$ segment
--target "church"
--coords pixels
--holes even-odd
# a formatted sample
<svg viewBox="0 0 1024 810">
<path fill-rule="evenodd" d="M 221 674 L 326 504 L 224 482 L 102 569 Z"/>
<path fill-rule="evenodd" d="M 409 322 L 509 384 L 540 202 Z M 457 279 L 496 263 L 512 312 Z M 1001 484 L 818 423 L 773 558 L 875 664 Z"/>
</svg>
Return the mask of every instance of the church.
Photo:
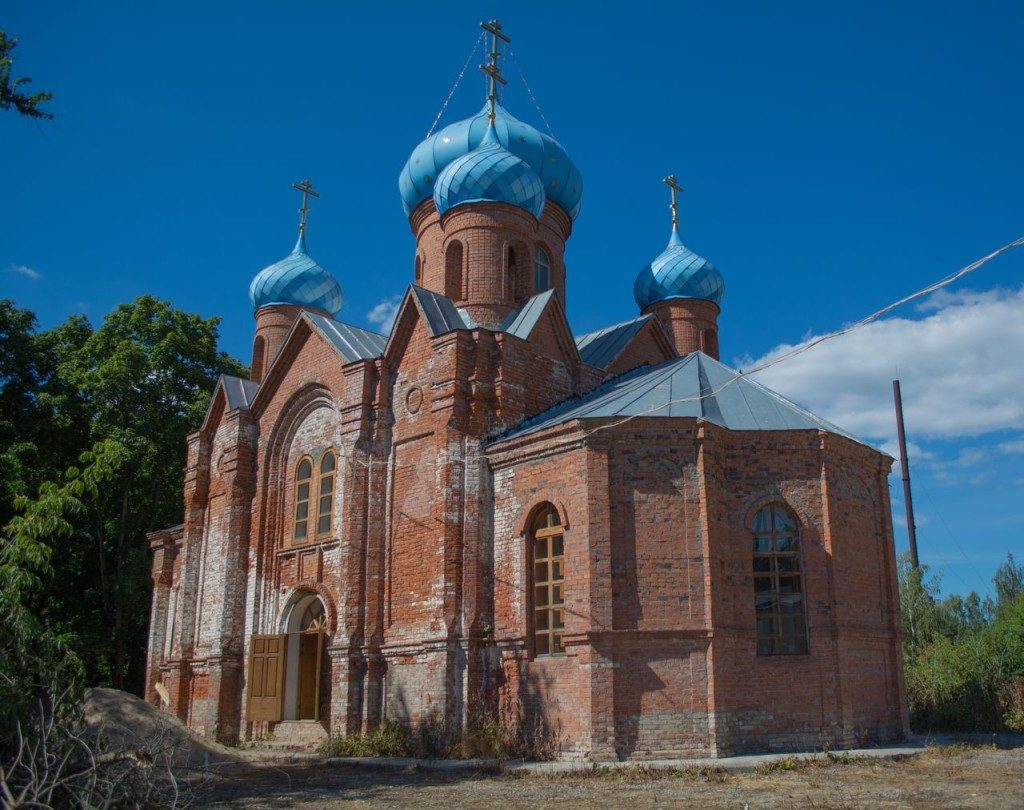
<svg viewBox="0 0 1024 810">
<path fill-rule="evenodd" d="M 207 738 L 233 744 L 270 738 L 315 742 L 329 736 L 370 732 L 386 719 L 408 725 L 437 724 L 455 735 L 489 718 L 544 731 L 566 759 L 622 760 L 836 747 L 899 739 L 907 732 L 894 546 L 887 478 L 893 459 L 719 362 L 718 318 L 725 290 L 721 271 L 684 244 L 677 223 L 675 178 L 668 177 L 672 216 L 665 249 L 639 246 L 634 309 L 623 321 L 584 335 L 573 334 L 564 306 L 571 289 L 564 252 L 582 202 L 582 177 L 565 148 L 499 105 L 504 30 L 490 22 L 489 93 L 481 112 L 440 129 L 414 148 L 399 177 L 399 192 L 415 242 L 412 277 L 389 335 L 345 323 L 340 285 L 307 249 L 308 180 L 296 186 L 304 195 L 298 239 L 290 254 L 256 274 L 248 290 L 255 318 L 250 379 L 220 378 L 202 426 L 187 438 L 183 524 L 149 534 L 154 579 L 145 695 Z"/>
</svg>

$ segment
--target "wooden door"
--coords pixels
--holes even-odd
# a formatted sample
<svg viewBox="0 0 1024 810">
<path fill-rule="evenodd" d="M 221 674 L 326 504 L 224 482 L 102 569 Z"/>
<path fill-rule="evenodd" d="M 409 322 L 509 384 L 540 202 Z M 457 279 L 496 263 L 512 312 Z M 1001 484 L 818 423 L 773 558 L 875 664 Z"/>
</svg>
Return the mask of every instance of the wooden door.
<svg viewBox="0 0 1024 810">
<path fill-rule="evenodd" d="M 323 633 L 318 632 L 305 632 L 300 634 L 299 657 L 299 683 L 297 713 L 297 719 L 318 719 L 319 711 L 319 697 L 320 675 Z"/>
<path fill-rule="evenodd" d="M 286 635 L 254 635 L 251 640 L 249 666 L 248 689 L 248 706 L 247 715 L 249 721 L 265 721 L 276 722 L 281 720 L 283 715 L 283 699 L 286 653 Z"/>
</svg>

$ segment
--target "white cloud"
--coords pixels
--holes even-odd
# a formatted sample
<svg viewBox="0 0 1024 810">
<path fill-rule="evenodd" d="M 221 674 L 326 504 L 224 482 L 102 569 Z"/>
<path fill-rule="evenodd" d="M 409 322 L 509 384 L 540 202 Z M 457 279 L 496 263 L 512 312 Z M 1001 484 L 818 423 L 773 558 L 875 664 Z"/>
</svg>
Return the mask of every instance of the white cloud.
<svg viewBox="0 0 1024 810">
<path fill-rule="evenodd" d="M 402 295 L 395 295 L 384 299 L 372 308 L 366 315 L 368 322 L 379 327 L 380 331 L 386 334 L 390 334 L 392 328 L 402 299 Z"/>
<path fill-rule="evenodd" d="M 1001 452 L 1008 454 L 1020 454 L 1024 453 L 1024 438 L 999 443 L 998 447 Z"/>
<path fill-rule="evenodd" d="M 820 345 L 756 374 L 754 378 L 858 436 L 889 441 L 896 435 L 891 380 L 900 377 L 908 435 L 921 439 L 977 436 L 994 431 L 1024 428 L 1024 299 L 1024 286 L 1014 290 L 998 289 L 980 293 L 969 290 L 959 294 L 941 292 L 929 298 L 919 309 L 931 313 L 920 319 L 892 318 L 882 320 Z M 782 344 L 763 357 L 738 361 L 745 367 L 759 365 L 796 348 Z"/>
<path fill-rule="evenodd" d="M 10 274 L 20 275 L 33 280 L 37 280 L 42 278 L 42 274 L 36 270 L 26 265 L 12 265 L 5 271 Z"/>
</svg>

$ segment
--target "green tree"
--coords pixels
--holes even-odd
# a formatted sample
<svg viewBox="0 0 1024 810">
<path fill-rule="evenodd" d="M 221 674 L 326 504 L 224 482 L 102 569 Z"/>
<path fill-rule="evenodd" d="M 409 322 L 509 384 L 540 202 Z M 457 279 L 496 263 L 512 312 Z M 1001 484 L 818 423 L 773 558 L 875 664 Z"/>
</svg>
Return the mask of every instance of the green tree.
<svg viewBox="0 0 1024 810">
<path fill-rule="evenodd" d="M 996 608 L 998 609 L 1015 602 L 1024 592 L 1024 565 L 1016 563 L 1012 553 L 1008 553 L 1006 562 L 997 569 L 993 579 L 996 592 Z"/>
<path fill-rule="evenodd" d="M 19 89 L 29 84 L 32 80 L 28 77 L 12 78 L 13 59 L 11 55 L 17 44 L 17 40 L 9 37 L 4 31 L 0 29 L 0 109 L 6 110 L 13 106 L 22 115 L 35 118 L 52 119 L 52 114 L 42 109 L 39 105 L 54 98 L 51 93 L 45 92 L 29 94 Z"/>
</svg>

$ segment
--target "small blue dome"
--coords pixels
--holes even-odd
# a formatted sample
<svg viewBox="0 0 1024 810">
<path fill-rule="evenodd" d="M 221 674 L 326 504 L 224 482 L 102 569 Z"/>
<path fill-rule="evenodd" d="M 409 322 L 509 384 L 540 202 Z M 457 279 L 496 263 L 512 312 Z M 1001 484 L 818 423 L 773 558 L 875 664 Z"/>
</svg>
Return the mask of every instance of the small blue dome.
<svg viewBox="0 0 1024 810">
<path fill-rule="evenodd" d="M 720 305 L 724 292 L 724 278 L 715 266 L 686 247 L 683 243 L 674 225 L 667 249 L 641 270 L 634 284 L 634 297 L 641 311 L 654 302 L 675 298 L 696 298 L 708 300 Z"/>
<path fill-rule="evenodd" d="M 260 271 L 252 280 L 249 290 L 249 298 L 255 310 L 272 305 L 296 305 L 304 308 L 320 310 L 333 317 L 341 308 L 343 300 L 342 290 L 334 277 L 311 258 L 306 251 L 304 234 L 300 233 L 298 240 L 290 255 Z"/>
<path fill-rule="evenodd" d="M 500 145 L 494 127 L 490 125 L 481 143 L 477 148 L 453 161 L 441 172 L 434 186 L 433 197 L 438 212 L 442 214 L 459 205 L 475 202 L 502 202 L 520 207 L 539 219 L 545 203 L 544 189 L 536 172 L 525 162 Z"/>
<path fill-rule="evenodd" d="M 579 212 L 582 195 L 582 177 L 566 151 L 557 141 L 513 117 L 497 104 L 495 127 L 498 140 L 503 147 L 528 164 L 538 174 L 548 200 L 557 204 L 574 220 Z M 399 188 L 405 212 L 408 216 L 422 202 L 431 196 L 437 178 L 450 163 L 470 152 L 480 145 L 488 129 L 487 106 L 476 115 L 449 125 L 427 138 L 414 149 L 399 177 Z"/>
</svg>

